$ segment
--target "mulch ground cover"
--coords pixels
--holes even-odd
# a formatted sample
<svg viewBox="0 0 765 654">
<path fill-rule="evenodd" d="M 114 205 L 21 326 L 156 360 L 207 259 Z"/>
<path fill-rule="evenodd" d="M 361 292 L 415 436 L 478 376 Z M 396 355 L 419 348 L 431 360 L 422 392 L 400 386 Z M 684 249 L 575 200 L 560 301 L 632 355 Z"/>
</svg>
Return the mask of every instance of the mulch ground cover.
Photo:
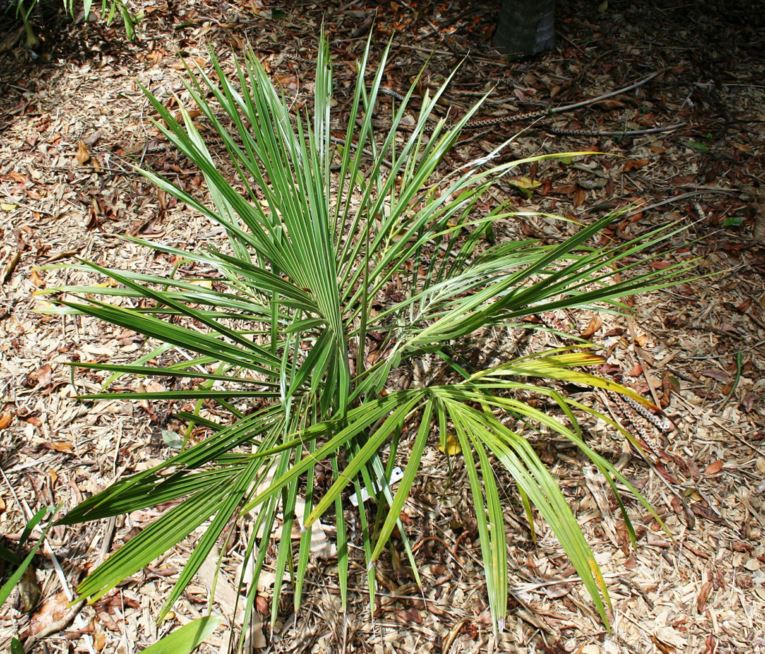
<svg viewBox="0 0 765 654">
<path fill-rule="evenodd" d="M 79 257 L 114 266 L 166 272 L 169 263 L 118 237 L 129 234 L 190 248 L 220 240 L 221 231 L 145 182 L 130 166 L 146 165 L 194 191 L 203 179 L 158 135 L 140 83 L 168 102 L 180 94 L 187 63 L 210 70 L 208 47 L 229 67 L 232 54 L 251 46 L 298 111 L 310 100 L 318 33 L 323 22 L 334 57 L 337 113 L 350 101 L 356 64 L 371 30 L 377 54 L 393 36 L 392 58 L 384 82 L 390 107 L 427 62 L 417 93 L 421 96 L 458 68 L 440 111 L 451 121 L 487 92 L 491 93 L 447 163 L 453 167 L 487 153 L 515 134 L 505 158 L 585 149 L 605 153 L 564 164 L 529 165 L 491 190 L 493 199 L 521 211 L 551 212 L 582 223 L 622 206 L 626 213 L 606 235 L 618 240 L 676 219 L 689 226 L 677 251 L 654 265 L 670 265 L 674 257 L 697 256 L 701 279 L 635 300 L 633 315 L 598 317 L 587 311 L 552 316 L 552 326 L 589 337 L 609 359 L 603 372 L 656 400 L 666 415 L 659 426 L 600 394 L 585 399 L 617 418 L 652 445 L 647 462 L 602 424 L 590 426 L 590 444 L 610 457 L 652 502 L 672 531 L 671 538 L 632 505 L 640 545 L 633 550 L 606 484 L 562 443 L 542 433 L 535 445 L 559 478 L 603 570 L 613 601 L 613 630 L 605 632 L 555 539 L 538 523 L 538 541 L 533 543 L 512 488 L 505 489 L 512 612 L 502 634 L 492 634 L 465 469 L 430 450 L 404 514 L 423 581 L 420 589 L 394 551 L 377 570 L 380 591 L 375 612 L 370 616 L 362 553 L 353 551 L 354 588 L 348 615 L 341 614 L 331 555 L 331 526 L 309 573 L 304 606 L 294 615 L 288 595 L 276 626 L 270 628 L 266 574 L 249 643 L 262 652 L 765 652 L 765 284 L 765 10 L 755 2 L 707 0 L 692 3 L 562 0 L 557 7 L 558 44 L 554 51 L 531 60 L 510 61 L 491 46 L 498 2 L 237 2 L 158 0 L 132 4 L 141 15 L 136 43 L 126 42 L 119 24 L 75 24 L 48 16 L 37 51 L 24 50 L 11 20 L 0 31 L 0 534 L 14 544 L 30 514 L 46 504 L 69 507 L 126 474 L 145 469 L 168 455 L 169 407 L 144 403 L 77 403 L 66 360 L 137 359 L 149 346 L 131 332 L 85 320 L 39 313 L 45 288 L 88 278 L 56 266 Z M 69 605 L 70 594 L 87 571 L 158 515 L 149 509 L 103 523 L 51 528 L 30 591 L 0 609 L 0 648 L 18 633 L 37 652 L 135 652 L 206 610 L 215 565 L 204 568 L 165 624 L 153 621 L 191 547 L 186 542 L 91 606 Z M 533 217 L 509 220 L 499 237 L 523 236 L 553 241 L 571 230 L 569 223 Z M 219 581 L 215 610 L 231 617 L 242 550 L 231 544 Z M 508 350 L 515 335 L 499 329 L 482 335 L 475 349 Z M 206 651 L 225 651 L 227 639 L 221 628 L 207 643 Z M 77 373 L 77 390 L 99 389 L 99 378 Z M 540 330 L 529 346 L 559 345 L 556 335 Z"/>
</svg>

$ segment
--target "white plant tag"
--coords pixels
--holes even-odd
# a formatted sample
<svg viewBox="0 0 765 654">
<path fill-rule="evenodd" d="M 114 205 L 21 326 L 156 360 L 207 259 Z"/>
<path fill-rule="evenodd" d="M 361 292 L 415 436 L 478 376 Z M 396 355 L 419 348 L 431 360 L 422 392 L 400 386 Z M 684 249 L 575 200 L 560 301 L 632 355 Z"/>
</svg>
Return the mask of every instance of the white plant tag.
<svg viewBox="0 0 765 654">
<path fill-rule="evenodd" d="M 392 487 L 396 485 L 403 477 L 403 470 L 399 467 L 394 467 L 391 473 L 391 477 L 389 482 L 389 486 Z M 361 498 L 362 502 L 366 502 L 369 498 L 369 493 L 365 487 L 361 489 Z M 358 507 L 358 497 L 356 493 L 353 493 L 349 499 L 354 507 Z M 380 480 L 379 478 L 374 481 L 375 490 L 379 491 L 381 487 Z"/>
</svg>

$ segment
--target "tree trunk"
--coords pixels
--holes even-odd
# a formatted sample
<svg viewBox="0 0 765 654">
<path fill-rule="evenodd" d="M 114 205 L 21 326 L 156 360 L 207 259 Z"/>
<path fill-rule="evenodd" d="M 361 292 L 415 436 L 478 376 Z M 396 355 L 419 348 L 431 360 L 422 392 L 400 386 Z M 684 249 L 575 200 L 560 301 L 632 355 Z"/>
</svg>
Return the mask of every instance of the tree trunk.
<svg viewBox="0 0 765 654">
<path fill-rule="evenodd" d="M 495 46 L 511 55 L 524 56 L 530 56 L 554 47 L 555 31 L 554 20 L 555 0 L 503 0 L 499 19 L 493 41 Z"/>
</svg>

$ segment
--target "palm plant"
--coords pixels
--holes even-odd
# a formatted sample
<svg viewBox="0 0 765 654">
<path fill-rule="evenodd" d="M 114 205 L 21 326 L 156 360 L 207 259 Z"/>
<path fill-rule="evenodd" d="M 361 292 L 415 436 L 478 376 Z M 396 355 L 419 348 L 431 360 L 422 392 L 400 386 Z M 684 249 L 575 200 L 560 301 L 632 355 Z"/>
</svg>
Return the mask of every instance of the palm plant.
<svg viewBox="0 0 765 654">
<path fill-rule="evenodd" d="M 123 375 L 165 377 L 177 384 L 173 390 L 82 394 L 83 400 L 111 399 L 191 401 L 195 410 L 177 413 L 183 421 L 208 428 L 211 434 L 150 469 L 125 478 L 71 510 L 60 522 L 79 523 L 171 502 L 175 504 L 83 580 L 78 593 L 93 601 L 203 526 L 202 534 L 160 613 L 165 615 L 234 521 L 245 516 L 254 522 L 245 555 L 253 579 L 264 569 L 273 532 L 282 531 L 275 553 L 272 615 L 275 619 L 288 571 L 298 608 L 309 561 L 312 525 L 327 512 L 334 513 L 340 598 L 345 607 L 349 575 L 349 513 L 356 511 L 373 605 L 376 563 L 395 530 L 419 580 L 400 515 L 427 447 L 457 442 L 473 499 L 491 614 L 500 627 L 507 613 L 506 535 L 497 475 L 511 475 L 533 532 L 535 508 L 557 538 L 578 573 L 604 623 L 608 624 L 608 592 L 600 571 L 559 486 L 528 440 L 544 428 L 571 441 L 603 474 L 618 498 L 617 483 L 655 517 L 649 503 L 611 463 L 585 443 L 581 416 L 599 416 L 629 438 L 612 420 L 558 390 L 561 381 L 619 392 L 645 403 L 635 392 L 582 370 L 601 360 L 586 348 L 562 348 L 514 358 L 492 367 L 470 371 L 455 353 L 468 337 L 491 325 L 530 326 L 523 318 L 560 308 L 601 306 L 619 310 L 618 298 L 668 286 L 688 277 L 689 261 L 657 270 L 644 266 L 657 246 L 680 231 L 674 223 L 631 240 L 598 247 L 591 242 L 618 214 L 606 215 L 555 246 L 528 240 L 491 243 L 492 228 L 518 215 L 501 207 L 486 209 L 486 193 L 497 179 L 527 162 L 575 155 L 545 155 L 496 164 L 498 151 L 444 175 L 438 168 L 480 102 L 453 125 L 431 118 L 449 80 L 423 100 L 412 128 L 401 128 L 418 84 L 416 79 L 381 134 L 374 128 L 389 45 L 376 69 L 371 69 L 369 42 L 361 61 L 343 139 L 332 136 L 332 77 L 327 39 L 322 36 L 318 51 L 312 115 L 294 116 L 251 51 L 229 76 L 212 55 L 214 75 L 199 68 L 190 76 L 186 91 L 217 141 L 225 147 L 227 172 L 215 160 L 190 112 L 181 106 L 178 120 L 150 91 L 145 93 L 161 119 L 156 126 L 202 172 L 210 200 L 199 199 L 150 171 L 141 171 L 153 184 L 225 228 L 227 247 L 185 251 L 158 243 L 138 242 L 187 264 L 165 276 L 107 268 L 85 261 L 77 267 L 106 276 L 111 283 L 60 288 L 59 312 L 92 316 L 137 332 L 163 344 L 133 364 L 75 363 L 81 368 Z M 409 386 L 393 381 L 425 361 L 436 372 Z M 390 487 L 391 471 L 405 452 L 406 462 L 399 485 Z M 257 583 L 248 583 L 245 616 L 252 612 Z M 290 537 L 297 517 L 304 528 L 297 544 Z M 357 497 L 356 508 L 346 506 L 348 496 Z M 211 420 L 226 411 L 229 421 Z"/>
</svg>

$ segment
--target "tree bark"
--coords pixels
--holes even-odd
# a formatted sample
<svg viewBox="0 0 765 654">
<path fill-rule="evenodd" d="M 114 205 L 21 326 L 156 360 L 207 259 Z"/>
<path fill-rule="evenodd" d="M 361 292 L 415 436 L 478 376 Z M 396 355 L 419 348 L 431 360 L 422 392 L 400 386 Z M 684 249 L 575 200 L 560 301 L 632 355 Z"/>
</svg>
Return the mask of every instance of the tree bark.
<svg viewBox="0 0 765 654">
<path fill-rule="evenodd" d="M 503 0 L 498 23 L 493 42 L 496 47 L 511 55 L 522 56 L 531 56 L 553 47 L 555 39 L 554 15 L 555 11 L 555 0 Z"/>
</svg>

